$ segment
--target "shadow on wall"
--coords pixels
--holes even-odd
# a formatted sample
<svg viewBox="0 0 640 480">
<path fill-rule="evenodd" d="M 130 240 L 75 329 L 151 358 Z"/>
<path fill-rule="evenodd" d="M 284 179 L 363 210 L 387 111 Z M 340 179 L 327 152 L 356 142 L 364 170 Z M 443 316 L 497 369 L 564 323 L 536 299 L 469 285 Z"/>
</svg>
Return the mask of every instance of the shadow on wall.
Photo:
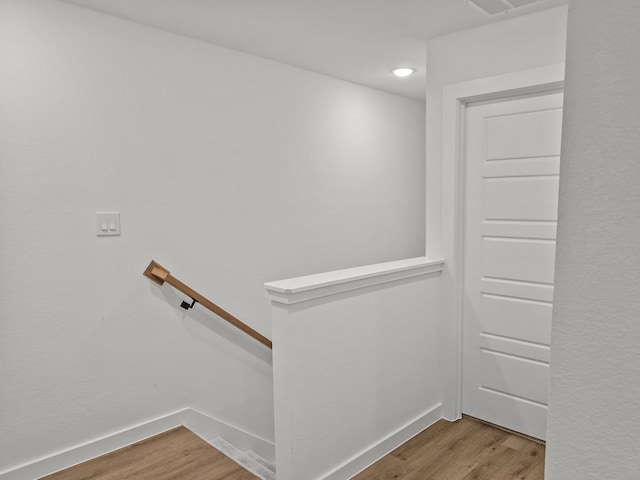
<svg viewBox="0 0 640 480">
<path fill-rule="evenodd" d="M 192 336 L 206 343 L 207 339 L 203 337 L 196 327 L 199 325 L 227 341 L 227 347 L 235 346 L 261 360 L 272 367 L 272 354 L 271 350 L 214 314 L 197 303 L 190 310 L 185 310 L 180 305 L 184 300 L 191 304 L 191 299 L 178 292 L 171 286 L 167 284 L 160 286 L 150 281 L 151 294 L 162 300 L 173 308 L 176 318 L 181 321 L 186 331 Z M 221 348 L 221 343 L 211 344 L 211 348 Z M 229 349 L 230 358 L 236 356 L 231 352 L 232 348 Z"/>
</svg>

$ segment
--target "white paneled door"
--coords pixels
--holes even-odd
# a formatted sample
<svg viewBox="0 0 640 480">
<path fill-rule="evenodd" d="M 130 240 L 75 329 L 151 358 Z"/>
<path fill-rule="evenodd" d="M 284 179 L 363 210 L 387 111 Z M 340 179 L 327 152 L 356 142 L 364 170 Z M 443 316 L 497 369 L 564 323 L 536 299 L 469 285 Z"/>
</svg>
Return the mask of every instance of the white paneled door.
<svg viewBox="0 0 640 480">
<path fill-rule="evenodd" d="M 562 114 L 562 93 L 548 93 L 529 97 L 467 105 L 465 131 L 465 213 L 463 333 L 463 413 L 545 440 L 546 426 L 550 347 Z"/>
</svg>

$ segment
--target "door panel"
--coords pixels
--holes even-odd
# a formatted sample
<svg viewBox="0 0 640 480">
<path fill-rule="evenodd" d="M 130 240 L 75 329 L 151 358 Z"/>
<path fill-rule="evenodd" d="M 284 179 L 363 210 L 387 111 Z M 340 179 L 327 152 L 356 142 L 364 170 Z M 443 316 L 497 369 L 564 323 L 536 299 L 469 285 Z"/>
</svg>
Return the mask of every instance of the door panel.
<svg viewBox="0 0 640 480">
<path fill-rule="evenodd" d="M 556 235 L 556 222 L 538 222 L 534 223 L 523 221 L 524 222 L 512 221 L 507 222 L 497 221 L 485 221 L 481 226 L 481 235 L 484 237 L 523 238 L 536 239 L 553 239 Z M 514 226 L 518 227 L 517 232 L 514 232 Z"/>
<path fill-rule="evenodd" d="M 515 177 L 485 178 L 484 193 L 484 219 L 489 220 L 518 220 L 525 219 L 529 221 L 557 221 L 558 176 L 528 176 L 526 177 Z"/>
<path fill-rule="evenodd" d="M 491 295 L 484 293 L 482 297 L 482 314 L 484 321 L 483 327 L 485 333 L 502 336 L 525 341 L 548 345 L 550 344 L 552 309 L 552 305 L 548 303 L 509 297 Z"/>
<path fill-rule="evenodd" d="M 560 154 L 562 110 L 558 109 L 538 109 L 533 106 L 534 110 L 511 113 L 505 112 L 486 119 L 486 161 L 501 159 L 513 159 L 527 157 L 540 157 Z M 544 138 L 543 143 L 538 140 Z"/>
<path fill-rule="evenodd" d="M 530 343 L 523 341 L 516 341 L 507 337 L 497 336 L 486 333 L 480 336 L 480 347 L 482 351 L 486 351 L 503 352 L 503 353 L 548 363 L 550 355 L 550 350 L 548 346 L 540 344 Z"/>
<path fill-rule="evenodd" d="M 493 390 L 543 404 L 547 403 L 548 364 L 544 362 L 538 362 L 523 357 L 490 351 L 482 349 L 482 388 Z"/>
<path fill-rule="evenodd" d="M 513 281 L 489 278 L 482 278 L 479 283 L 482 293 L 507 296 L 522 299 L 538 300 L 538 301 L 551 303 L 553 299 L 553 286 L 542 284 L 528 284 L 524 282 L 517 282 Z"/>
<path fill-rule="evenodd" d="M 538 175 L 559 175 L 559 163 L 560 157 L 556 156 L 548 156 L 550 157 L 528 158 L 522 158 L 516 159 L 487 161 L 483 166 L 483 174 L 485 178 L 517 177 L 532 176 L 534 171 Z"/>
<path fill-rule="evenodd" d="M 552 93 L 468 106 L 466 111 L 465 154 L 465 205 L 463 337 L 463 412 L 482 419 L 541 439 L 545 439 L 554 271 L 562 109 L 562 93 Z"/>
<path fill-rule="evenodd" d="M 553 283 L 555 251 L 555 241 L 518 238 L 483 237 L 482 242 L 482 270 L 483 276 L 505 279 L 549 284 Z"/>
</svg>

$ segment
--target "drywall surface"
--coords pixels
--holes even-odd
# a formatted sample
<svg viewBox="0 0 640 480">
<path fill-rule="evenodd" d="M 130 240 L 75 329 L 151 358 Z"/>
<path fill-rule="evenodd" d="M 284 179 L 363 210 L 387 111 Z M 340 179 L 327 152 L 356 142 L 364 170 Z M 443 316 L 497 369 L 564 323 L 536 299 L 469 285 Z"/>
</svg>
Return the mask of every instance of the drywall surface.
<svg viewBox="0 0 640 480">
<path fill-rule="evenodd" d="M 551 379 L 545 480 L 589 479 L 639 479 L 638 446 L 640 442 L 640 413 L 637 406 L 640 395 L 640 257 L 637 250 L 640 233 L 640 134 L 640 49 L 640 32 L 637 27 L 640 21 L 640 4 L 634 0 L 623 0 L 614 3 L 591 0 L 581 0 L 570 5 L 569 18 L 560 195 L 551 358 Z"/>
<path fill-rule="evenodd" d="M 456 257 L 454 241 L 442 226 L 455 224 L 453 201 L 457 192 L 443 191 L 443 91 L 445 87 L 463 82 L 517 72 L 564 62 L 566 34 L 566 7 L 559 7 L 534 14 L 503 21 L 495 24 L 463 31 L 433 39 L 428 44 L 428 69 L 426 110 L 427 116 L 426 201 L 426 255 L 431 258 L 444 258 L 446 262 L 441 278 L 442 294 L 442 320 L 439 324 L 440 330 L 441 362 L 443 397 L 443 412 L 446 418 L 453 419 L 458 415 L 455 397 L 458 387 L 455 378 L 451 352 L 455 352 L 457 343 L 456 332 L 451 326 L 455 324 L 455 266 Z M 443 201 L 444 197 L 450 199 L 449 203 Z"/>
<path fill-rule="evenodd" d="M 267 440 L 274 440 L 271 352 L 234 332 L 198 306 L 186 313 L 177 306 L 183 298 L 168 286 L 159 287 L 141 275 L 151 258 L 166 266 L 173 275 L 270 337 L 269 308 L 262 285 L 269 280 L 421 255 L 424 251 L 424 104 L 134 24 L 54 0 L 0 0 L 0 442 L 0 472 L 188 406 Z M 96 238 L 96 211 L 120 211 L 122 236 Z"/>
</svg>

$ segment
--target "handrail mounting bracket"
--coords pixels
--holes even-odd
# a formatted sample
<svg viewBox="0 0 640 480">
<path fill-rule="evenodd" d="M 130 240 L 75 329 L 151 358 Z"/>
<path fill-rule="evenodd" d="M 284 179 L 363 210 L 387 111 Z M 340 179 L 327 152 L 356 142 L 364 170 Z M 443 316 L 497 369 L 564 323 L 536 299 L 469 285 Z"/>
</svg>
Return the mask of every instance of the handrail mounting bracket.
<svg viewBox="0 0 640 480">
<path fill-rule="evenodd" d="M 192 303 L 190 305 L 188 302 L 184 301 L 182 301 L 180 306 L 184 309 L 187 310 L 188 310 L 194 307 L 194 305 L 198 302 L 196 301 L 198 300 L 192 299 Z"/>
</svg>

